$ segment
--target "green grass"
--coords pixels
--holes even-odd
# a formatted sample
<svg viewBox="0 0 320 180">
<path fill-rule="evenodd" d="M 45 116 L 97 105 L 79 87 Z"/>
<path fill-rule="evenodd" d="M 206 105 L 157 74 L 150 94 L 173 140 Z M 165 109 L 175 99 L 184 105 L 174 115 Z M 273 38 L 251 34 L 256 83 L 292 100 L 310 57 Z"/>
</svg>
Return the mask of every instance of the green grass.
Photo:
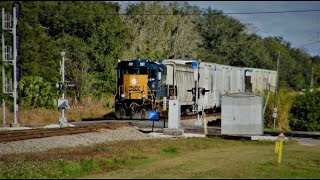
<svg viewBox="0 0 320 180">
<path fill-rule="evenodd" d="M 302 146 L 293 141 L 285 142 L 283 148 L 283 155 L 282 164 L 276 165 L 277 156 L 274 152 L 274 142 L 268 141 L 245 141 L 225 140 L 217 138 L 189 138 L 187 139 L 155 139 L 132 141 L 121 141 L 104 143 L 93 146 L 82 146 L 74 148 L 62 149 L 56 149 L 41 153 L 30 153 L 2 156 L 0 160 L 0 178 L 114 178 L 320 178 L 320 146 Z"/>
<path fill-rule="evenodd" d="M 174 147 L 167 147 L 163 149 L 163 152 L 167 154 L 178 154 L 178 148 Z"/>
</svg>

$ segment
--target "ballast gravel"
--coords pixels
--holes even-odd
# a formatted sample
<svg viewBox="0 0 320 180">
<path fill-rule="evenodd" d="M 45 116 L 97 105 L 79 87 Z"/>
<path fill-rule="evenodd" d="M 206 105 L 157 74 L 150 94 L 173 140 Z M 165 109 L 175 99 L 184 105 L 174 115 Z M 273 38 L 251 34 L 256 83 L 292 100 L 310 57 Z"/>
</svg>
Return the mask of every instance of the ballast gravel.
<svg viewBox="0 0 320 180">
<path fill-rule="evenodd" d="M 40 138 L 8 142 L 0 143 L 0 155 L 30 152 L 39 152 L 48 150 L 54 148 L 60 148 L 75 147 L 81 145 L 89 145 L 98 143 L 102 143 L 108 141 L 134 140 L 155 138 L 155 137 L 145 133 L 141 132 L 135 127 L 124 127 L 113 130 L 109 129 L 102 129 L 98 132 L 93 132 L 71 135 L 59 136 Z"/>
</svg>

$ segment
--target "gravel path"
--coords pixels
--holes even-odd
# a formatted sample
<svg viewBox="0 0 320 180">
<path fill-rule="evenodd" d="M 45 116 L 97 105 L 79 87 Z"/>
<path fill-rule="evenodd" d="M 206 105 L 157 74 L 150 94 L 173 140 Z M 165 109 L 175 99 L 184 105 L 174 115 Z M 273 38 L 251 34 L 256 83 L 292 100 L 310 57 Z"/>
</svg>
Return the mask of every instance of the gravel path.
<svg viewBox="0 0 320 180">
<path fill-rule="evenodd" d="M 45 151 L 52 148 L 60 148 L 73 147 L 81 145 L 87 145 L 105 142 L 106 141 L 129 140 L 145 139 L 152 138 L 156 138 L 141 132 L 137 128 L 133 127 L 123 127 L 115 130 L 106 129 L 102 129 L 98 132 L 94 132 L 62 136 L 58 136 L 32 139 L 17 141 L 8 142 L 0 143 L 0 156 L 7 154 L 15 153 L 34 152 Z"/>
<path fill-rule="evenodd" d="M 8 142 L 0 143 L 0 156 L 7 154 L 20 153 L 29 152 L 33 152 L 46 151 L 53 148 L 62 148 L 75 147 L 81 145 L 89 145 L 98 143 L 102 143 L 108 141 L 134 140 L 142 139 L 159 138 L 164 138 L 162 137 L 156 137 L 153 135 L 140 132 L 138 127 L 123 127 L 115 130 L 107 129 L 102 129 L 98 132 L 94 132 L 78 134 L 73 135 L 59 136 L 40 138 Z M 299 139 L 299 143 L 303 145 L 320 145 L 320 140 L 308 140 L 308 142 L 304 139 Z M 194 124 L 194 120 L 187 121 L 183 121 L 182 125 L 189 126 Z M 156 133 L 157 128 L 153 129 Z M 148 130 L 152 130 L 149 127 Z"/>
</svg>

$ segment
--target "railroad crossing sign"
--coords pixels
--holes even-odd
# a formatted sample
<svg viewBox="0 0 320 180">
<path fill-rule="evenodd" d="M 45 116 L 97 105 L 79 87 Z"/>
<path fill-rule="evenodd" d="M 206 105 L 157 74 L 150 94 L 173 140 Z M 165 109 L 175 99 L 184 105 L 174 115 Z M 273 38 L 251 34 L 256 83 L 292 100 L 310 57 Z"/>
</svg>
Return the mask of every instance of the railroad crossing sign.
<svg viewBox="0 0 320 180">
<path fill-rule="evenodd" d="M 282 133 L 280 133 L 277 137 L 279 141 L 283 141 L 285 139 L 285 135 Z"/>
</svg>

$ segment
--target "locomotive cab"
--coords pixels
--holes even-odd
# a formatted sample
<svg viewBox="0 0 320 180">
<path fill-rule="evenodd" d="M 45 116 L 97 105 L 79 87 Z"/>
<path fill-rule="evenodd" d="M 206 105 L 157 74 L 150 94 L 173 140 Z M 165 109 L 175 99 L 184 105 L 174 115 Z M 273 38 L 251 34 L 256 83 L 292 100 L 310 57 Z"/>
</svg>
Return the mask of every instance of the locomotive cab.
<svg viewBox="0 0 320 180">
<path fill-rule="evenodd" d="M 153 110 L 157 108 L 158 100 L 160 94 L 161 74 L 163 70 L 160 64 L 149 60 L 132 60 L 130 61 L 123 61 L 119 62 L 116 69 L 117 73 L 117 88 L 115 98 L 115 113 L 118 119 L 148 119 L 148 110 Z"/>
</svg>

